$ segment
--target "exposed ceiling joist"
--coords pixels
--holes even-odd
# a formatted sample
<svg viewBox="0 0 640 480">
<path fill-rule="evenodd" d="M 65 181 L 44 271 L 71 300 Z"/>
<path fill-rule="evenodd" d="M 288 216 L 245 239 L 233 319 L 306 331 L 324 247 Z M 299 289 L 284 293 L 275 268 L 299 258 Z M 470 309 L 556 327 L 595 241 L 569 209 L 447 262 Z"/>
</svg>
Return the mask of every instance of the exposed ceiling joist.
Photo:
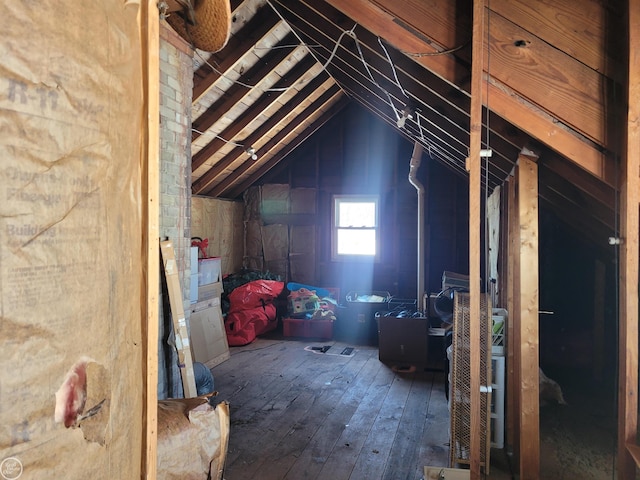
<svg viewBox="0 0 640 480">
<path fill-rule="evenodd" d="M 192 158 L 192 189 L 195 194 L 235 198 L 269 171 L 348 102 L 355 102 L 397 131 L 407 142 L 423 144 L 424 152 L 459 175 L 466 176 L 465 164 L 469 144 L 471 0 L 461 2 L 408 0 L 233 0 L 232 35 L 225 49 L 215 54 L 195 52 L 194 67 Z M 563 215 L 571 213 L 576 227 L 593 236 L 611 228 L 615 217 L 618 140 L 614 119 L 619 112 L 620 99 L 608 96 L 619 81 L 620 55 L 607 43 L 616 1 L 585 0 L 584 10 L 567 17 L 572 0 L 559 0 L 553 6 L 542 0 L 517 0 L 491 5 L 489 24 L 483 88 L 482 141 L 494 154 L 483 164 L 482 188 L 490 191 L 509 176 L 523 146 L 539 155 L 541 178 L 540 195 L 545 204 Z M 414 113 L 411 118 L 397 122 L 408 105 Z M 253 161 L 245 150 L 253 147 L 258 157 Z"/>
</svg>

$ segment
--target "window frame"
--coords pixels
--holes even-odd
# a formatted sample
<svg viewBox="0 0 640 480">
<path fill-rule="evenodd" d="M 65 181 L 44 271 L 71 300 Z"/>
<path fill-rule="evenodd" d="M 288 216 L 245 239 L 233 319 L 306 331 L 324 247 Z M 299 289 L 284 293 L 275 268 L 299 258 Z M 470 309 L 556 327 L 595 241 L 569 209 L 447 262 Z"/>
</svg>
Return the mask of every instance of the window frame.
<svg viewBox="0 0 640 480">
<path fill-rule="evenodd" d="M 360 262 L 379 262 L 381 257 L 380 230 L 380 195 L 374 194 L 332 194 L 331 215 L 331 260 L 339 262 L 353 261 Z M 337 252 L 338 232 L 339 228 L 350 228 L 337 226 L 339 204 L 344 202 L 345 203 L 353 202 L 364 203 L 374 203 L 375 207 L 375 226 L 370 228 L 366 227 L 353 227 L 354 230 L 373 230 L 375 233 L 375 255 L 369 255 L 340 254 Z"/>
</svg>

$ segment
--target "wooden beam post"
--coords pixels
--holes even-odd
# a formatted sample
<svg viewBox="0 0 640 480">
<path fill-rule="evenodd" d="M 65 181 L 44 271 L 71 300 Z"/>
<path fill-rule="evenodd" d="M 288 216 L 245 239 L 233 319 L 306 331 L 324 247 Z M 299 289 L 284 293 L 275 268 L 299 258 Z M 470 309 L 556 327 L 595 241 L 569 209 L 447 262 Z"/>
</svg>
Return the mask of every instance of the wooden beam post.
<svg viewBox="0 0 640 480">
<path fill-rule="evenodd" d="M 636 446 L 637 427 L 638 389 L 638 290 L 639 256 L 638 249 L 640 189 L 640 0 L 628 0 L 629 33 L 628 98 L 626 158 L 621 160 L 620 225 L 620 235 L 619 306 L 619 371 L 617 467 L 619 478 L 623 480 L 635 479 L 636 465 L 628 449 Z"/>
<path fill-rule="evenodd" d="M 506 248 L 501 251 L 507 258 L 507 276 L 503 275 L 503 281 L 506 286 L 506 307 L 508 312 L 506 330 L 507 363 L 506 394 L 506 438 L 507 448 L 511 449 L 515 459 L 519 458 L 519 408 L 520 404 L 519 397 L 519 369 L 515 353 L 516 345 L 519 345 L 519 315 L 516 306 L 514 291 L 517 291 L 517 271 L 518 263 L 517 232 L 518 228 L 516 184 L 514 176 L 510 176 L 507 182 L 507 212 L 507 231 Z"/>
<path fill-rule="evenodd" d="M 482 101 L 484 45 L 485 30 L 484 23 L 485 7 L 484 0 L 474 0 L 473 9 L 472 62 L 471 82 L 470 139 L 469 157 L 466 166 L 469 173 L 469 262 L 470 306 L 470 389 L 471 407 L 470 430 L 470 480 L 480 480 L 481 437 L 480 424 L 480 302 L 481 261 L 480 250 L 481 228 L 481 145 L 482 123 Z M 484 467 L 488 470 L 488 464 Z"/>
<path fill-rule="evenodd" d="M 538 480 L 540 475 L 539 394 L 539 282 L 538 249 L 538 166 L 530 157 L 521 154 L 518 159 L 516 173 L 518 218 L 519 223 L 517 247 L 518 253 L 517 281 L 515 309 L 518 335 L 515 346 L 516 364 L 519 369 L 519 423 L 519 471 L 521 480 Z"/>
<path fill-rule="evenodd" d="M 142 273 L 146 298 L 143 331 L 145 372 L 143 393 L 144 416 L 143 421 L 144 429 L 142 451 L 142 474 L 146 480 L 155 480 L 157 476 L 157 400 L 158 378 L 158 332 L 160 268 L 159 253 L 159 145 L 159 83 L 160 70 L 159 61 L 159 16 L 155 0 L 140 3 L 139 23 L 142 57 L 144 106 L 142 131 L 146 137 L 143 141 L 140 162 L 143 175 L 143 220 L 146 224 L 142 255 L 145 269 Z"/>
</svg>

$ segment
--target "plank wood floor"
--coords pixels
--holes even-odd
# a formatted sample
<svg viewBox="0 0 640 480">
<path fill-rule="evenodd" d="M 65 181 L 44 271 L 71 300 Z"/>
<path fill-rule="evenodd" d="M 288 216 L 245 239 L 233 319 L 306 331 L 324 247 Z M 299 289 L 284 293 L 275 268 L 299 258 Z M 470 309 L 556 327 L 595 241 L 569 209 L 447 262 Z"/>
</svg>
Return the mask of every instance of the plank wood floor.
<svg viewBox="0 0 640 480">
<path fill-rule="evenodd" d="M 449 420 L 444 388 L 444 373 L 419 370 L 412 373 L 397 373 L 379 360 L 377 347 L 357 346 L 353 357 L 338 355 L 348 345 L 333 341 L 319 342 L 272 338 L 259 338 L 248 346 L 231 348 L 231 358 L 212 369 L 219 398 L 230 402 L 231 432 L 224 477 L 228 480 L 258 479 L 271 480 L 332 479 L 368 480 L 372 479 L 415 480 L 422 478 L 424 465 L 448 466 L 448 432 Z M 333 345 L 325 355 L 303 349 L 308 346 Z"/>
</svg>

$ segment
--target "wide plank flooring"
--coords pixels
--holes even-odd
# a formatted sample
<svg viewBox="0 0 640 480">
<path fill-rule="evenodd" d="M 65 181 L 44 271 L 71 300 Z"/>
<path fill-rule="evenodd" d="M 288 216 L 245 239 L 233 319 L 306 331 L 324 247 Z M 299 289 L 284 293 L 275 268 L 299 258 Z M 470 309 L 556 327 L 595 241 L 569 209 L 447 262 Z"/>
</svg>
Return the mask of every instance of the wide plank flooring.
<svg viewBox="0 0 640 480">
<path fill-rule="evenodd" d="M 379 360 L 377 347 L 350 345 L 334 341 L 318 342 L 283 338 L 281 333 L 260 338 L 245 347 L 232 347 L 230 359 L 212 369 L 219 400 L 229 400 L 231 425 L 230 440 L 224 476 L 224 480 L 302 480 L 306 479 L 349 480 L 418 480 L 423 478 L 425 465 L 447 467 L 449 462 L 449 415 L 444 392 L 444 372 L 438 371 L 397 372 Z M 615 456 L 615 415 L 612 388 L 598 388 L 586 382 L 587 375 L 554 373 L 562 386 L 569 406 L 549 404 L 541 408 L 541 478 L 552 480 L 569 480 L 578 479 L 604 480 L 611 479 Z M 481 478 L 489 480 L 513 480 L 511 460 L 503 450 L 492 449 L 490 474 Z M 308 351 L 304 347 L 332 345 L 325 355 Z M 339 355 L 347 345 L 355 347 L 353 356 Z"/>
<path fill-rule="evenodd" d="M 230 402 L 231 430 L 224 479 L 229 480 L 257 479 L 272 480 L 329 479 L 334 480 L 405 479 L 416 480 L 422 478 L 424 465 L 448 466 L 448 413 L 444 389 L 444 373 L 436 371 L 395 372 L 391 367 L 379 361 L 377 347 L 356 346 L 352 356 L 340 355 L 344 348 L 351 345 L 331 341 L 319 342 L 272 338 L 260 338 L 247 346 L 232 347 L 230 359 L 212 369 L 219 398 Z M 304 347 L 332 345 L 326 354 L 309 351 Z"/>
</svg>

